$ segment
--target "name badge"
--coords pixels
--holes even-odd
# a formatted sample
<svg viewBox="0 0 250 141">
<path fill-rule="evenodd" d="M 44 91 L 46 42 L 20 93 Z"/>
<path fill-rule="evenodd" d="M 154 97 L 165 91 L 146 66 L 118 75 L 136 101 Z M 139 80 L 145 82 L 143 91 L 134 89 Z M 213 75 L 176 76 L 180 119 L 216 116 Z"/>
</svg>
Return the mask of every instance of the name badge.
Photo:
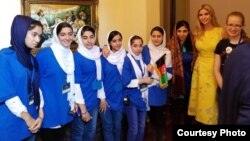
<svg viewBox="0 0 250 141">
<path fill-rule="evenodd" d="M 102 81 L 101 80 L 97 80 L 93 82 L 92 83 L 92 90 L 98 90 L 102 88 Z"/>
<path fill-rule="evenodd" d="M 119 82 L 115 84 L 114 89 L 114 90 L 116 93 L 121 91 L 123 88 L 122 84 L 123 83 Z"/>
<path fill-rule="evenodd" d="M 35 95 L 31 94 L 29 96 L 29 105 L 35 104 L 34 103 L 34 96 Z"/>
<path fill-rule="evenodd" d="M 70 82 L 67 82 L 63 85 L 62 90 L 63 95 L 64 94 L 70 92 Z"/>
</svg>

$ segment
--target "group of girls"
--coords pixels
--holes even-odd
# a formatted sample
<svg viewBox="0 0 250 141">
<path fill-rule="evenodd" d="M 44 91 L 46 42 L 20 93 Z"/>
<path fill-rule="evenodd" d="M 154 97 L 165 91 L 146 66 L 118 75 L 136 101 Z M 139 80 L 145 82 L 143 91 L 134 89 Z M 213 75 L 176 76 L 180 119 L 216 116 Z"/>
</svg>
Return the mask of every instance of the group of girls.
<svg viewBox="0 0 250 141">
<path fill-rule="evenodd" d="M 238 45 L 250 41 L 243 29 L 244 24 L 244 15 L 239 12 L 232 12 L 227 17 L 225 30 L 219 26 L 213 8 L 205 3 L 197 13 L 198 22 L 193 35 L 186 20 L 177 22 L 172 37 L 167 44 L 165 30 L 159 26 L 152 28 L 148 44 L 143 47 L 143 40 L 139 35 L 134 35 L 129 38 L 127 52 L 122 46 L 122 34 L 118 31 L 114 30 L 109 33 L 107 39 L 108 54 L 103 55 L 102 50 L 96 45 L 96 38 L 95 29 L 90 26 L 84 26 L 79 29 L 77 37 L 78 48 L 73 54 L 69 47 L 75 38 L 71 24 L 63 22 L 57 24 L 53 31 L 52 45 L 39 51 L 35 58 L 30 54 L 31 50 L 40 44 L 42 31 L 41 23 L 26 16 L 17 15 L 13 21 L 11 31 L 11 47 L 2 49 L 0 53 L 0 91 L 0 110 L 2 114 L 0 118 L 0 140 L 16 140 L 35 141 L 35 134 L 39 131 L 42 140 L 62 141 L 69 126 L 72 141 L 93 141 L 95 137 L 98 113 L 100 115 L 103 129 L 104 141 L 119 141 L 121 137 L 123 112 L 125 113 L 128 125 L 127 136 L 127 141 L 143 141 L 147 114 L 148 113 L 154 140 L 164 141 L 166 137 L 166 107 L 168 92 L 172 98 L 174 110 L 174 124 L 190 124 L 194 121 L 187 115 L 194 116 L 196 121 L 205 124 L 218 124 L 218 117 L 217 92 L 220 100 L 220 90 L 223 86 L 222 76 L 224 64 L 232 51 Z M 156 64 L 164 55 L 164 69 L 168 82 L 170 79 L 169 88 L 160 86 L 162 77 L 157 70 Z M 224 119 L 223 112 L 220 113 L 220 124 Z M 224 109 L 223 104 L 219 102 L 219 108 Z"/>
<path fill-rule="evenodd" d="M 70 127 L 72 141 L 83 140 L 89 141 L 94 140 L 96 131 L 98 111 L 102 119 L 104 138 L 106 140 L 120 140 L 121 128 L 121 123 L 124 111 L 126 115 L 128 123 L 128 129 L 127 140 L 143 140 L 147 111 L 150 109 L 157 114 L 152 116 L 152 122 L 154 118 L 162 118 L 163 110 L 162 106 L 166 104 L 167 91 L 162 90 L 159 84 L 159 80 L 153 67 L 155 61 L 162 56 L 155 57 L 155 54 L 161 55 L 166 54 L 166 67 L 168 74 L 168 78 L 171 79 L 171 54 L 165 47 L 166 43 L 165 32 L 160 26 L 152 30 L 150 42 L 143 54 L 143 41 L 141 37 L 137 35 L 131 36 L 128 45 L 128 52 L 122 47 L 122 34 L 117 31 L 111 31 L 108 36 L 108 46 L 110 50 L 110 54 L 106 57 L 102 56 L 102 51 L 96 44 L 95 28 L 88 26 L 80 27 L 77 36 L 78 47 L 76 52 L 72 53 L 70 46 L 74 38 L 73 30 L 71 25 L 65 22 L 58 23 L 54 28 L 51 46 L 43 49 L 37 53 L 35 59 L 30 53 L 32 48 L 35 48 L 41 42 L 42 25 L 29 17 L 19 15 L 14 18 L 12 25 L 12 30 L 11 47 L 1 50 L 0 60 L 2 66 L 0 71 L 1 83 L 1 89 L 5 95 L 1 94 L 1 111 L 4 110 L 5 114 L 1 118 L 0 123 L 8 121 L 7 123 L 0 127 L 1 133 L 1 140 L 35 140 L 35 133 L 40 132 L 40 136 L 42 140 L 48 140 L 59 141 L 64 139 L 66 131 Z M 125 95 L 129 100 L 129 104 L 124 105 L 124 99 Z M 12 72 L 18 70 L 11 67 L 19 67 L 18 73 Z M 155 122 L 155 126 L 162 125 Z M 19 27 L 22 22 L 23 28 Z M 143 60 L 144 55 L 147 61 Z"/>
<path fill-rule="evenodd" d="M 122 115 L 122 109 L 123 109 L 126 117 L 128 126 L 127 135 L 127 140 L 132 141 L 143 141 L 147 114 L 148 110 L 150 114 L 150 120 L 157 134 L 154 138 L 163 138 L 160 140 L 164 140 L 165 133 L 165 120 L 164 116 L 167 99 L 167 89 L 160 87 L 159 77 L 154 68 L 156 61 L 164 55 L 167 57 L 164 58 L 166 74 L 168 75 L 168 79 L 171 79 L 172 68 L 171 55 L 170 51 L 166 47 L 166 34 L 163 28 L 157 26 L 152 29 L 150 36 L 150 40 L 148 45 L 143 46 L 143 41 L 141 37 L 137 35 L 131 36 L 128 43 L 128 51 L 126 52 L 122 46 L 122 37 L 121 33 L 115 30 L 110 32 L 108 36 L 108 48 L 110 49 L 110 53 L 106 59 L 103 56 L 103 60 L 104 76 L 104 86 L 107 100 L 109 105 L 107 111 L 101 114 L 104 136 L 104 140 L 119 140 L 120 138 Z M 119 104 L 120 104 L 118 111 L 115 106 Z M 113 132 L 113 138 L 111 137 Z M 114 133 L 115 130 L 116 136 Z"/>
</svg>

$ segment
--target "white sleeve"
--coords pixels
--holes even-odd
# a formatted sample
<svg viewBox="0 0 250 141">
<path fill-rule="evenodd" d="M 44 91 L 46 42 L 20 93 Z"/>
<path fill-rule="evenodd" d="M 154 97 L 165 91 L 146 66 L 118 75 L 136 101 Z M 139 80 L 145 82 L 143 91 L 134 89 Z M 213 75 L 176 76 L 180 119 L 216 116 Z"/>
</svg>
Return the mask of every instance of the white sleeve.
<svg viewBox="0 0 250 141">
<path fill-rule="evenodd" d="M 102 83 L 102 88 L 97 91 L 97 97 L 100 99 L 105 99 L 106 97 L 104 89 L 103 82 Z"/>
<path fill-rule="evenodd" d="M 15 115 L 20 118 L 21 118 L 21 113 L 23 112 L 27 112 L 27 109 L 23 104 L 18 96 L 16 96 L 6 101 L 5 102 L 5 103 L 10 111 Z"/>
<path fill-rule="evenodd" d="M 166 65 L 167 69 L 170 68 L 168 69 L 172 69 L 172 64 L 171 53 L 172 52 L 168 51 L 166 57 L 167 55 L 166 60 Z M 172 78 L 172 73 L 167 72 L 168 80 L 171 80 Z"/>
<path fill-rule="evenodd" d="M 80 86 L 80 84 L 75 84 L 75 102 L 78 104 L 85 104 L 85 103 L 82 92 Z"/>
<path fill-rule="evenodd" d="M 128 83 L 127 88 L 134 88 L 139 86 L 139 79 L 135 79 L 131 80 L 129 84 Z"/>
<path fill-rule="evenodd" d="M 39 87 L 40 99 L 40 108 L 43 108 L 44 106 L 44 100 L 42 92 L 40 88 Z"/>
</svg>

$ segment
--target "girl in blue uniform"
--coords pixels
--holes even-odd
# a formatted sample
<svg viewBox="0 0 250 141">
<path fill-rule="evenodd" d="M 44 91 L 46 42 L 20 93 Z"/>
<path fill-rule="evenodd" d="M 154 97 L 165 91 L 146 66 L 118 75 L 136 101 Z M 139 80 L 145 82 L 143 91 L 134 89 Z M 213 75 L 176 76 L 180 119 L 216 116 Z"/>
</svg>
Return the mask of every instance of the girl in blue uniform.
<svg viewBox="0 0 250 141">
<path fill-rule="evenodd" d="M 37 53 L 37 58 L 39 65 L 39 76 L 40 88 L 44 97 L 44 103 L 45 101 L 44 110 L 44 120 L 42 126 L 41 132 L 41 136 L 42 140 L 47 141 L 59 141 L 64 140 L 65 136 L 65 130 L 67 129 L 67 125 L 73 120 L 73 116 L 68 113 L 73 110 L 74 104 L 74 63 L 73 54 L 70 49 L 70 46 L 73 40 L 73 30 L 70 24 L 63 22 L 58 24 L 57 24 L 53 31 L 52 43 L 51 47 L 44 48 Z"/>
<path fill-rule="evenodd" d="M 84 99 L 81 101 L 76 102 L 78 103 L 80 110 L 79 116 L 74 118 L 72 125 L 71 140 L 74 141 L 92 141 L 94 140 L 96 128 L 98 111 L 99 103 L 100 105 L 100 111 L 103 112 L 107 109 L 107 103 L 105 99 L 105 95 L 103 86 L 102 77 L 101 51 L 99 47 L 95 45 L 96 40 L 95 35 L 95 31 L 93 27 L 89 26 L 85 26 L 80 28 L 77 34 L 78 48 L 74 54 L 75 66 L 75 71 L 76 93 L 80 93 Z"/>
<path fill-rule="evenodd" d="M 122 37 L 121 33 L 115 30 L 111 31 L 108 35 L 108 48 L 110 49 L 110 53 L 108 57 L 107 58 L 103 58 L 104 84 L 106 98 L 108 105 L 106 112 L 99 113 L 101 117 L 102 121 L 103 131 L 105 141 L 120 141 L 121 129 L 121 123 L 123 115 L 123 96 L 122 92 L 123 88 L 121 78 L 121 73 L 124 60 L 126 53 L 122 46 Z"/>
<path fill-rule="evenodd" d="M 11 47 L 2 49 L 0 53 L 0 92 L 0 114 L 1 112 L 0 121 L 0 141 L 18 141 L 22 140 L 27 141 L 35 141 L 35 136 L 31 133 L 36 133 L 39 129 L 41 125 L 43 117 L 43 101 L 39 102 L 39 98 L 43 98 L 39 96 L 38 75 L 38 69 L 36 61 L 31 54 L 31 49 L 36 47 L 39 43 L 41 39 L 40 37 L 42 33 L 42 24 L 26 16 L 17 15 L 14 19 L 12 23 L 11 30 Z M 39 115 L 38 113 L 38 109 L 39 108 Z M 40 102 L 40 107 L 38 107 Z"/>
<path fill-rule="evenodd" d="M 153 136 L 154 140 L 160 141 L 164 141 L 165 140 L 165 136 L 166 130 L 165 131 L 166 123 L 166 111 L 167 95 L 168 93 L 167 88 L 161 88 L 159 84 L 159 78 L 154 69 L 152 72 L 151 70 L 151 77 L 154 78 L 154 82 L 149 87 L 148 93 L 149 97 L 149 107 L 150 105 L 149 117 L 153 133 L 154 133 Z M 166 55 L 165 59 L 165 63 L 167 72 L 168 79 L 169 81 L 172 77 L 172 68 L 171 57 L 171 53 L 166 47 L 166 34 L 163 28 L 156 26 L 151 30 L 149 43 L 143 47 L 143 51 L 142 52 L 143 58 L 146 64 L 149 64 L 154 65 L 158 59 L 164 55 L 165 54 Z"/>
<path fill-rule="evenodd" d="M 142 54 L 141 54 L 143 46 L 143 41 L 141 37 L 136 35 L 135 35 L 130 38 L 128 46 L 128 53 L 124 60 L 124 63 L 122 71 L 122 76 L 123 86 L 126 87 L 124 90 L 125 97 L 129 99 L 130 102 L 125 105 L 124 108 L 128 123 L 128 128 L 127 141 L 143 141 L 144 136 L 145 124 L 148 107 L 148 94 L 147 85 L 152 83 L 153 81 L 149 76 L 148 78 L 147 68 L 145 64 L 142 59 Z"/>
</svg>

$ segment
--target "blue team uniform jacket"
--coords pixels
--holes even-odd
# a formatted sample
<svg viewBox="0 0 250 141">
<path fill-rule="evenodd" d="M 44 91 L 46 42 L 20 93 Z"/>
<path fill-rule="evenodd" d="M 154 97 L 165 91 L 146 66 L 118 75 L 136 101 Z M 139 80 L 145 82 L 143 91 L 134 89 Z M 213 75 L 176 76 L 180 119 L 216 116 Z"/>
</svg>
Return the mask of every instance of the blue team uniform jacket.
<svg viewBox="0 0 250 141">
<path fill-rule="evenodd" d="M 122 79 L 124 90 L 124 94 L 128 96 L 130 100 L 130 104 L 134 104 L 137 108 L 138 110 L 143 111 L 147 111 L 146 103 L 144 101 L 142 97 L 142 94 L 139 88 L 138 87 L 134 88 L 129 88 L 125 87 L 134 79 L 137 79 L 132 63 L 128 57 L 126 55 L 124 62 L 122 73 Z"/>
<path fill-rule="evenodd" d="M 88 111 L 90 111 L 95 108 L 98 108 L 99 104 L 100 103 L 98 98 L 97 97 L 97 90 L 93 90 L 92 88 L 92 84 L 95 80 L 96 82 L 96 65 L 94 60 L 91 60 L 87 58 L 82 55 L 77 51 L 75 52 L 74 52 L 75 70 L 75 83 L 80 84 L 81 89 L 83 94 L 83 97 L 85 101 L 85 105 L 86 105 Z"/>
<path fill-rule="evenodd" d="M 122 79 L 120 74 L 117 68 L 117 66 L 110 63 L 108 61 L 106 58 L 102 57 L 103 71 L 103 75 L 104 81 L 103 79 L 105 92 L 107 103 L 108 101 L 109 107 L 107 108 L 110 108 L 114 110 L 122 110 L 123 106 L 123 92 Z"/>
<path fill-rule="evenodd" d="M 64 125 L 68 123 L 73 120 L 73 116 L 69 114 L 70 110 L 70 107 L 69 102 L 67 99 L 67 93 L 63 93 L 62 89 L 64 84 L 66 83 L 67 74 L 66 76 L 66 74 L 60 66 L 55 57 L 51 48 L 49 48 L 51 47 L 45 48 L 38 52 L 36 57 L 39 65 L 39 85 L 43 95 L 44 101 L 44 119 L 42 124 L 42 128 L 47 128 L 54 127 L 60 125 Z"/>
<path fill-rule="evenodd" d="M 26 138 L 30 136 L 31 134 L 24 120 L 12 114 L 5 104 L 5 101 L 16 96 L 18 96 L 19 97 L 21 101 L 27 109 L 29 113 L 33 118 L 37 118 L 37 111 L 34 105 L 34 104 L 29 105 L 28 82 L 29 79 L 32 72 L 26 68 L 19 62 L 17 58 L 16 53 L 14 50 L 7 48 L 1 50 L 0 55 L 0 92 L 0 141 L 19 141 Z"/>
<path fill-rule="evenodd" d="M 149 100 L 149 105 L 152 106 L 162 106 L 166 104 L 167 100 L 167 94 L 168 96 L 167 88 L 163 89 L 162 90 L 159 86 L 155 85 L 150 87 L 149 88 L 148 92 Z M 147 45 L 146 44 L 143 48 L 142 54 L 143 58 L 143 60 L 147 65 L 149 64 L 151 59 L 149 49 Z M 172 70 L 172 68 L 167 68 L 168 73 L 170 73 Z"/>
</svg>

